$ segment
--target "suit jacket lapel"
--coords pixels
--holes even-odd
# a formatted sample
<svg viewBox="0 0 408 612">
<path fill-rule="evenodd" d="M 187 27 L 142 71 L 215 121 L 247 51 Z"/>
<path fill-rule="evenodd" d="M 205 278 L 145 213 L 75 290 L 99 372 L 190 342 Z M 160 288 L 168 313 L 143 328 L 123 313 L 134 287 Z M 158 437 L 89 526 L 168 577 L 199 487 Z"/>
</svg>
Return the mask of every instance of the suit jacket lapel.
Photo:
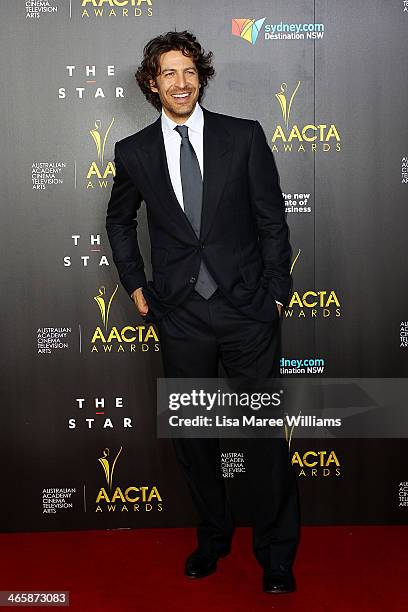
<svg viewBox="0 0 408 612">
<path fill-rule="evenodd" d="M 217 115 L 203 108 L 204 116 L 204 123 L 203 146 L 204 155 L 203 198 L 200 235 L 201 240 L 205 240 L 213 222 L 228 175 L 233 149 L 231 137 L 223 127 L 221 122 Z"/>
<path fill-rule="evenodd" d="M 204 241 L 214 220 L 216 212 L 228 175 L 230 162 L 232 157 L 232 138 L 222 125 L 217 115 L 203 108 L 204 116 L 203 149 L 204 157 L 203 196 L 200 233 L 200 239 Z M 195 236 L 194 230 L 179 203 L 173 189 L 168 169 L 163 136 L 160 116 L 151 126 L 146 135 L 145 143 L 141 147 L 146 156 L 140 156 L 140 160 L 151 183 L 152 188 L 159 198 L 166 211 L 180 226 Z"/>
<path fill-rule="evenodd" d="M 194 231 L 189 221 L 179 203 L 173 189 L 168 168 L 164 143 L 161 125 L 160 115 L 156 122 L 151 125 L 151 129 L 146 135 L 146 141 L 142 146 L 143 152 L 147 153 L 147 157 L 141 157 L 142 164 L 150 181 L 152 188 L 157 195 L 163 206 L 172 218 L 179 224 L 195 235 Z"/>
</svg>

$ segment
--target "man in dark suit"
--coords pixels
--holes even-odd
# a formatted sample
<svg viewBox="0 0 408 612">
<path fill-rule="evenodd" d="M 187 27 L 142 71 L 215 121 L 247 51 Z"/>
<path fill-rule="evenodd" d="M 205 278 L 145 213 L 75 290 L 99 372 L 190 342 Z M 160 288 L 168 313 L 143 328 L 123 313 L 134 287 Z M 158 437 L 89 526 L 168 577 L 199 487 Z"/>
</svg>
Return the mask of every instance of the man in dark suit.
<svg viewBox="0 0 408 612">
<path fill-rule="evenodd" d="M 106 227 L 121 282 L 143 317 L 158 326 L 165 376 L 174 378 L 217 377 L 220 360 L 228 377 L 266 378 L 279 376 L 281 308 L 286 304 L 291 286 L 289 267 L 291 253 L 282 194 L 274 158 L 259 123 L 210 112 L 200 106 L 205 87 L 214 73 L 211 53 L 205 54 L 195 37 L 189 32 L 169 32 L 150 41 L 145 47 L 143 61 L 135 76 L 146 98 L 162 113 L 156 122 L 115 144 L 116 173 L 107 212 Z M 255 556 L 263 568 L 263 590 L 272 594 L 295 591 L 295 582 L 292 569 L 299 537 L 297 484 L 285 439 L 255 439 L 247 442 L 246 461 L 250 472 L 254 498 L 253 543 Z M 220 469 L 219 440 L 175 438 L 174 447 L 201 520 L 197 531 L 198 547 L 186 560 L 185 574 L 195 579 L 215 572 L 218 559 L 229 554 L 234 526 L 232 514 Z M 146 204 L 150 238 L 153 281 L 147 282 L 137 238 L 137 212 L 143 200 Z"/>
</svg>

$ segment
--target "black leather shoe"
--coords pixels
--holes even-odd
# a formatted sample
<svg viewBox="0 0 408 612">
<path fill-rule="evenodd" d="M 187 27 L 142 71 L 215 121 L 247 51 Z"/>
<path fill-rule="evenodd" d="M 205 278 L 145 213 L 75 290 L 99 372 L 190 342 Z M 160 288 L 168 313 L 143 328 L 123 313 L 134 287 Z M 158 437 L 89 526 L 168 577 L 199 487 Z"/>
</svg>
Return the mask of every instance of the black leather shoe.
<svg viewBox="0 0 408 612">
<path fill-rule="evenodd" d="M 265 593 L 276 594 L 290 593 L 295 591 L 296 589 L 295 579 L 291 571 L 287 573 L 283 574 L 279 574 L 274 570 L 265 570 L 263 576 L 263 590 Z"/>
<path fill-rule="evenodd" d="M 217 568 L 217 564 L 218 556 L 204 553 L 197 549 L 187 558 L 185 565 L 185 575 L 190 578 L 203 578 L 215 572 Z"/>
</svg>

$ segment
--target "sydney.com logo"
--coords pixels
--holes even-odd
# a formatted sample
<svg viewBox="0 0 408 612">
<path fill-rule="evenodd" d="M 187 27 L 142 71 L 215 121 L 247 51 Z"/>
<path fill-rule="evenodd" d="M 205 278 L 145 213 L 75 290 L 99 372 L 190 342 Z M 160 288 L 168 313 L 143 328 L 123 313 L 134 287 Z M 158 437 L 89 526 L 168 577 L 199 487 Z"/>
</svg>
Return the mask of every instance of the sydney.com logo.
<svg viewBox="0 0 408 612">
<path fill-rule="evenodd" d="M 276 23 L 267 23 L 264 25 L 266 18 L 257 19 L 247 18 L 233 18 L 231 34 L 240 37 L 254 46 L 263 27 L 264 40 L 310 40 L 323 39 L 325 30 L 323 23 L 286 23 L 282 22 Z"/>
</svg>

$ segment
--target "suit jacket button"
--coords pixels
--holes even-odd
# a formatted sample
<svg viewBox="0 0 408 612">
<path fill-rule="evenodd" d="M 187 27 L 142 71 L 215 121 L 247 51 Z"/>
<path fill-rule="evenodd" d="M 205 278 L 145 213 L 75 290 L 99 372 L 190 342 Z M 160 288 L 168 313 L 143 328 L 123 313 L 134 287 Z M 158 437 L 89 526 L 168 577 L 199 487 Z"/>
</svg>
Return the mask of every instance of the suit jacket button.
<svg viewBox="0 0 408 612">
<path fill-rule="evenodd" d="M 197 279 L 196 280 L 196 276 L 195 278 L 194 276 L 190 278 L 189 282 L 191 283 L 195 283 Z"/>
</svg>

